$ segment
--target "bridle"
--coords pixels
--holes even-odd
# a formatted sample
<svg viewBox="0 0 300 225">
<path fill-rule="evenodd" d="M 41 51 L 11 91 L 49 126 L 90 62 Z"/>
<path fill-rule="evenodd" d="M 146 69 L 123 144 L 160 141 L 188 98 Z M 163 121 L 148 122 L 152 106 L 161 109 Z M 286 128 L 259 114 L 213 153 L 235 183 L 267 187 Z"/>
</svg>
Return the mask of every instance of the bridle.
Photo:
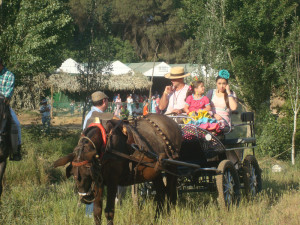
<svg viewBox="0 0 300 225">
<path fill-rule="evenodd" d="M 91 162 L 87 160 L 83 161 L 80 162 L 80 159 L 81 155 L 84 145 L 82 145 L 78 152 L 77 156 L 76 161 L 72 161 L 72 166 L 76 168 L 76 171 L 74 175 L 74 178 L 77 180 L 79 172 L 79 167 L 84 166 L 88 169 L 90 170 L 91 166 Z M 100 129 L 102 136 L 104 149 L 106 146 L 106 142 L 107 142 L 106 138 L 106 134 L 105 130 L 102 125 L 103 124 L 97 123 L 93 123 L 88 126 L 89 127 L 97 127 Z M 90 138 L 83 134 L 81 134 L 81 136 L 78 142 L 78 145 L 82 144 L 82 140 L 85 139 L 89 141 L 92 145 L 95 151 L 97 151 L 96 145 L 95 144 Z M 91 187 L 90 187 L 89 191 L 85 193 L 79 192 L 78 193 L 81 198 L 85 196 L 90 196 L 93 190 L 94 190 L 95 182 L 96 181 L 92 181 Z M 103 156 L 103 153 L 101 152 L 100 158 L 98 154 L 95 156 L 101 160 Z M 85 201 L 90 202 L 94 201 L 94 199 L 90 200 L 85 199 Z"/>
<path fill-rule="evenodd" d="M 87 164 L 90 162 L 87 160 L 79 162 L 74 162 L 73 160 L 72 165 L 72 166 L 77 167 L 79 167 Z M 84 135 L 82 135 L 79 140 L 78 142 L 78 146 L 79 145 L 82 139 L 86 139 L 91 143 L 92 143 L 93 146 L 96 151 L 96 147 L 94 143 L 91 139 Z M 80 156 L 81 156 L 82 149 L 81 149 L 78 155 L 77 160 L 78 161 L 80 160 Z"/>
</svg>

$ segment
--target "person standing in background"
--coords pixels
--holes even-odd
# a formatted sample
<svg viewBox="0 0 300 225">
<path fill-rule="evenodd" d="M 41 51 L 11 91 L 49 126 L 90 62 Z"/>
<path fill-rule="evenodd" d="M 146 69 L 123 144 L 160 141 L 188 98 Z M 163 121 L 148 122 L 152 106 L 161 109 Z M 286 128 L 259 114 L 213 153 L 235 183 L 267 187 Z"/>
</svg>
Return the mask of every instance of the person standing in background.
<svg viewBox="0 0 300 225">
<path fill-rule="evenodd" d="M 127 110 L 129 111 L 129 115 L 132 116 L 132 106 L 133 102 L 132 95 L 131 93 L 130 96 L 129 94 L 126 101 L 127 105 Z"/>
<path fill-rule="evenodd" d="M 116 108 L 114 114 L 115 116 L 120 117 L 120 108 L 122 104 L 122 100 L 121 99 L 120 94 L 118 94 L 115 100 Z"/>
<path fill-rule="evenodd" d="M 48 103 L 47 105 L 47 99 L 43 99 L 40 104 L 41 104 L 40 111 L 40 112 L 42 115 L 42 119 L 43 131 L 47 134 L 51 133 L 50 132 L 50 126 L 51 116 L 50 118 L 51 107 Z"/>
</svg>

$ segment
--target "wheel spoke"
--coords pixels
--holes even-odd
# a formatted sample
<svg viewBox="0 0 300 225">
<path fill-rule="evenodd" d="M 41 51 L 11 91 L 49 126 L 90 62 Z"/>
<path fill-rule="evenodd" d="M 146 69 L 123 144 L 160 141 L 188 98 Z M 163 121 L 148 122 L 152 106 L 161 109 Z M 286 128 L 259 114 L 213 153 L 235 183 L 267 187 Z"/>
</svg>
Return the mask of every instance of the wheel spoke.
<svg viewBox="0 0 300 225">
<path fill-rule="evenodd" d="M 232 199 L 234 198 L 234 189 L 235 183 L 232 175 L 230 171 L 231 170 L 227 170 L 224 174 L 224 181 L 223 186 L 224 190 L 223 190 L 225 202 L 229 205 L 232 203 Z"/>
</svg>

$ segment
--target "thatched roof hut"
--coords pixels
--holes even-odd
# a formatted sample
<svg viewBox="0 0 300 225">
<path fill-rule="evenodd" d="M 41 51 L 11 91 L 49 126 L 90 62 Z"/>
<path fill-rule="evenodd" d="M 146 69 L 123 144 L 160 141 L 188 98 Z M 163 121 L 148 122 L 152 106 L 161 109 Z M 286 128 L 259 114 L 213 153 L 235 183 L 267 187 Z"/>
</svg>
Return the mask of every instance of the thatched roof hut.
<svg viewBox="0 0 300 225">
<path fill-rule="evenodd" d="M 60 73 L 56 74 L 52 74 L 48 79 L 47 82 L 49 86 L 54 88 L 57 91 L 63 91 L 61 92 L 67 91 L 72 93 L 77 92 L 80 90 L 80 85 L 76 77 L 76 75 L 72 75 L 65 73 Z"/>
<path fill-rule="evenodd" d="M 149 90 L 151 86 L 151 82 L 141 73 L 135 74 L 128 73 L 130 74 L 119 75 L 111 76 L 107 81 L 107 90 L 114 91 L 118 90 L 122 91 L 131 90 L 129 91 L 140 90 Z"/>
<path fill-rule="evenodd" d="M 118 91 L 116 90 L 122 91 L 131 90 L 129 91 L 138 90 L 149 90 L 151 83 L 144 75 L 139 73 L 135 74 L 128 73 L 130 74 L 118 75 L 110 75 L 112 76 L 103 75 L 102 80 L 102 85 L 103 89 L 101 90 Z M 64 92 L 65 91 L 72 93 L 84 91 L 79 82 L 76 75 L 72 75 L 65 73 L 57 73 L 59 74 L 54 74 L 49 77 L 47 82 L 49 86 L 52 86 L 56 90 Z"/>
</svg>

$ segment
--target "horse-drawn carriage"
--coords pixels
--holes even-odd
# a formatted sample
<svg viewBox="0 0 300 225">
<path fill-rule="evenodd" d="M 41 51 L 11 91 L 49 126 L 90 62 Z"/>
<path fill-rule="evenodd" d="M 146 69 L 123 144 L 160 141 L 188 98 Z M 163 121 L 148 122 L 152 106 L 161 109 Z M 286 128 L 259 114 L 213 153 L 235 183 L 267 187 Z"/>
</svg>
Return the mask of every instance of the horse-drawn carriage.
<svg viewBox="0 0 300 225">
<path fill-rule="evenodd" d="M 189 192 L 218 191 L 219 199 L 219 203 L 223 206 L 229 206 L 233 203 L 238 203 L 243 188 L 243 193 L 248 197 L 254 196 L 261 191 L 262 187 L 261 170 L 255 157 L 256 140 L 254 129 L 254 116 L 252 112 L 245 112 L 241 114 L 241 123 L 233 125 L 227 132 L 217 135 L 203 129 L 196 125 L 179 123 L 182 133 L 183 140 L 181 148 L 180 155 L 178 160 L 171 160 L 167 159 L 163 160 L 163 164 L 171 164 L 177 166 L 177 174 L 178 178 L 177 187 L 178 194 Z M 132 189 L 132 194 L 134 199 L 142 198 L 142 200 L 156 192 L 154 191 L 151 182 L 147 182 Z M 231 130 L 242 126 L 247 126 L 248 132 L 250 137 L 227 138 Z M 175 120 L 180 122 L 183 116 L 171 116 Z M 244 153 L 247 148 L 250 154 L 245 156 Z"/>
<path fill-rule="evenodd" d="M 114 215 L 115 199 L 118 185 L 125 186 L 134 184 L 134 195 L 143 196 L 155 188 L 155 198 L 158 203 L 157 213 L 162 208 L 166 193 L 169 202 L 175 204 L 177 199 L 177 193 L 196 191 L 213 190 L 217 189 L 219 194 L 219 201 L 224 205 L 228 206 L 238 201 L 240 197 L 240 189 L 244 187 L 246 195 L 254 195 L 261 190 L 261 171 L 255 157 L 254 150 L 256 146 L 254 131 L 254 114 L 249 112 L 240 114 L 243 123 L 234 127 L 248 125 L 251 137 L 230 139 L 225 135 L 215 135 L 194 125 L 177 124 L 174 120 L 179 118 L 171 118 L 164 115 L 154 114 L 139 117 L 127 123 L 119 120 L 109 120 L 104 128 L 99 122 L 90 124 L 88 128 L 83 131 L 78 144 L 75 148 L 73 153 L 59 159 L 54 164 L 55 168 L 70 163 L 66 169 L 67 176 L 74 175 L 79 196 L 84 203 L 94 202 L 94 216 L 96 224 L 101 224 L 101 218 L 103 187 L 107 186 L 107 202 L 105 210 L 105 217 L 112 223 Z M 252 154 L 244 157 L 244 149 L 252 149 Z M 164 184 L 164 173 L 166 179 Z M 153 183 L 144 183 L 149 181 Z"/>
</svg>

